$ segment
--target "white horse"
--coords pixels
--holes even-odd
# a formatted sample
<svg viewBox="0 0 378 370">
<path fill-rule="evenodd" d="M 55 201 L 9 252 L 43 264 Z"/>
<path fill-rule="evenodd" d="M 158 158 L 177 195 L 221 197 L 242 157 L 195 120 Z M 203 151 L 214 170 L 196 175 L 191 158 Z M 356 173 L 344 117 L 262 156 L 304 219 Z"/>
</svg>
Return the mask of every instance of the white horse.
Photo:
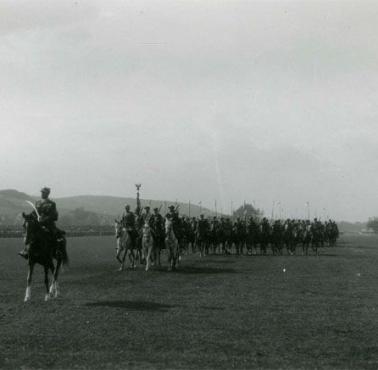
<svg viewBox="0 0 378 370">
<path fill-rule="evenodd" d="M 129 257 L 130 263 L 132 268 L 136 268 L 135 258 L 133 248 L 132 241 L 129 233 L 119 220 L 115 220 L 115 230 L 117 242 L 116 254 L 116 258 L 122 266 L 118 269 L 120 271 L 124 270 L 125 260 L 127 254 L 129 251 Z M 124 251 L 122 259 L 120 258 L 122 253 Z"/>
<path fill-rule="evenodd" d="M 179 253 L 179 245 L 178 240 L 175 235 L 173 229 L 172 221 L 168 216 L 165 220 L 165 230 L 166 234 L 165 241 L 168 252 L 169 271 L 175 270 L 178 265 Z"/>
<path fill-rule="evenodd" d="M 145 259 L 146 263 L 145 271 L 149 270 L 154 244 L 153 238 L 150 225 L 146 221 L 142 229 L 142 244 L 143 258 Z"/>
</svg>

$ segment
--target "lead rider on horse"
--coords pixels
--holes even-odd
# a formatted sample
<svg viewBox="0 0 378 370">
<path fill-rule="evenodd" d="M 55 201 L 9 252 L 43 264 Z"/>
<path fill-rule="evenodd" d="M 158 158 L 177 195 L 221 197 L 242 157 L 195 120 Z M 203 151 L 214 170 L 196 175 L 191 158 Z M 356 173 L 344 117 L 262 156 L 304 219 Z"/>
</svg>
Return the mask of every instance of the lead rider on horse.
<svg viewBox="0 0 378 370">
<path fill-rule="evenodd" d="M 41 199 L 35 203 L 35 207 L 37 211 L 39 216 L 38 221 L 44 231 L 46 231 L 47 236 L 54 242 L 56 241 L 59 231 L 54 223 L 58 220 L 58 213 L 56 207 L 56 203 L 49 198 L 50 193 L 51 189 L 47 187 L 41 188 Z M 29 245 L 25 245 L 24 249 L 18 253 L 18 254 L 26 259 L 28 258 L 29 250 Z"/>
<path fill-rule="evenodd" d="M 124 227 L 125 227 L 127 232 L 128 232 L 130 237 L 132 241 L 133 247 L 136 247 L 136 240 L 138 236 L 138 234 L 136 230 L 136 222 L 134 213 L 130 211 L 130 206 L 127 204 L 125 207 L 125 211 L 123 215 L 122 216 L 121 222 Z"/>
</svg>

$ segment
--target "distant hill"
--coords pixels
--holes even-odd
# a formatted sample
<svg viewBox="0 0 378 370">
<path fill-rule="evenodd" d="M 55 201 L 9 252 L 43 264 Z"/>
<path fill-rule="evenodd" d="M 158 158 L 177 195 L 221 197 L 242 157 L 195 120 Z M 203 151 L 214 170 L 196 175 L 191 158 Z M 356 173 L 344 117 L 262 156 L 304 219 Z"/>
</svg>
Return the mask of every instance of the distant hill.
<svg viewBox="0 0 378 370">
<path fill-rule="evenodd" d="M 136 199 L 123 197 L 84 195 L 67 197 L 57 198 L 51 198 L 56 202 L 60 217 L 60 222 L 66 224 L 70 223 L 81 224 L 87 220 L 96 221 L 101 224 L 108 223 L 112 223 L 114 219 L 120 216 L 124 210 L 126 204 L 130 205 L 132 210 L 136 208 Z M 32 211 L 25 201 L 28 200 L 33 202 L 38 198 L 12 189 L 0 190 L 0 224 L 18 224 L 21 220 L 21 213 Z M 162 215 L 167 211 L 167 207 L 172 204 L 177 204 L 172 201 L 149 200 L 141 199 L 142 206 L 150 205 L 151 209 L 156 207 L 161 209 Z M 211 216 L 215 213 L 208 209 L 200 207 L 196 205 L 191 205 L 190 210 L 190 216 L 198 217 L 202 213 L 207 216 Z M 180 214 L 189 215 L 189 204 L 177 203 L 179 206 Z"/>
<path fill-rule="evenodd" d="M 11 223 L 13 224 L 22 212 L 27 210 L 27 206 L 25 201 L 28 200 L 34 202 L 35 198 L 27 194 L 11 189 L 0 190 L 0 223 Z"/>
</svg>

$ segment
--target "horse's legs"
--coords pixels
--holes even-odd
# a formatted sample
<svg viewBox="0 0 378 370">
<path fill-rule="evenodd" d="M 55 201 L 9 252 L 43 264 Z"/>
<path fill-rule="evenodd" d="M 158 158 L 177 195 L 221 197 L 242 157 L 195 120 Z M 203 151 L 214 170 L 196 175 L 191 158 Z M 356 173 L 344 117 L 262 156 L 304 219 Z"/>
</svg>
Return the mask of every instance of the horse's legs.
<svg viewBox="0 0 378 370">
<path fill-rule="evenodd" d="M 175 270 L 178 265 L 180 253 L 179 250 L 179 246 L 177 246 L 179 245 L 175 246 L 173 253 L 173 270 Z"/>
<path fill-rule="evenodd" d="M 34 268 L 34 263 L 29 261 L 29 269 L 27 279 L 27 286 L 24 299 L 24 302 L 28 302 L 31 298 L 31 288 L 32 276 Z"/>
<path fill-rule="evenodd" d="M 168 265 L 169 263 L 168 271 L 172 271 L 172 259 L 173 261 L 172 253 L 172 249 L 171 245 L 169 245 L 167 246 L 168 256 Z"/>
<path fill-rule="evenodd" d="M 122 251 L 121 248 L 117 248 L 116 258 L 121 265 L 122 263 L 122 261 L 120 257 Z"/>
<path fill-rule="evenodd" d="M 44 265 L 44 280 L 46 291 L 45 297 L 45 301 L 48 301 L 50 297 L 49 292 L 49 278 L 48 273 L 49 275 L 49 270 L 50 264 L 48 265 Z"/>
<path fill-rule="evenodd" d="M 129 249 L 129 258 L 131 266 L 131 268 L 136 268 L 136 258 L 137 258 L 135 254 L 134 249 L 130 248 L 132 249 Z M 138 253 L 137 251 L 136 253 Z"/>
<path fill-rule="evenodd" d="M 176 251 L 177 249 L 176 257 L 175 266 L 179 266 L 178 265 L 182 258 L 182 251 L 181 242 L 178 242 L 177 248 Z"/>
<path fill-rule="evenodd" d="M 145 266 L 145 271 L 148 271 L 149 267 L 149 248 L 144 245 L 143 248 L 143 259 L 144 257 L 146 268 Z"/>
<path fill-rule="evenodd" d="M 119 262 L 121 266 L 119 267 L 119 271 L 122 271 L 124 268 L 125 259 L 127 251 L 127 249 L 121 250 L 123 249 L 119 248 L 117 250 L 116 258 L 118 262 Z M 124 252 L 123 255 L 122 259 L 121 257 L 122 251 Z"/>
<path fill-rule="evenodd" d="M 125 246 L 124 254 L 122 260 L 122 267 L 121 265 L 122 270 L 125 269 L 126 261 L 127 257 L 129 258 L 130 266 L 132 266 L 132 262 L 131 253 L 132 249 L 130 249 L 126 247 Z M 127 266 L 126 267 L 127 269 Z"/>
<path fill-rule="evenodd" d="M 54 264 L 51 262 L 50 268 L 53 273 L 53 281 L 50 287 L 50 296 L 52 296 L 55 298 L 57 298 L 59 293 L 58 288 L 59 290 L 58 283 L 58 277 L 61 265 L 62 265 L 62 260 L 58 258 L 56 267 L 54 269 Z"/>
<path fill-rule="evenodd" d="M 150 261 L 152 253 L 153 245 L 150 245 L 148 248 L 147 252 L 146 261 L 146 268 L 145 268 L 147 272 L 149 269 Z"/>
<path fill-rule="evenodd" d="M 178 245 L 174 245 L 174 241 L 170 247 L 170 271 L 171 271 L 175 270 L 178 260 L 179 251 L 178 249 Z"/>
<path fill-rule="evenodd" d="M 155 249 L 154 253 L 155 253 L 156 262 L 159 267 L 161 266 L 160 254 L 161 252 L 161 247 L 159 244 Z"/>
</svg>

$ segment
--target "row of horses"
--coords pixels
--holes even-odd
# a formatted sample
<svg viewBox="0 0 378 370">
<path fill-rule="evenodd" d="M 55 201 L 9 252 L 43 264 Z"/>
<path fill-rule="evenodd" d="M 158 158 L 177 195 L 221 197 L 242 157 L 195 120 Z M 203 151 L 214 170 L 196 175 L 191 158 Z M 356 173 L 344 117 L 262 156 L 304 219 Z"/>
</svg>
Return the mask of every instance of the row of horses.
<svg viewBox="0 0 378 370">
<path fill-rule="evenodd" d="M 290 232 L 277 232 L 274 230 L 269 231 L 263 230 L 258 233 L 250 234 L 246 234 L 242 237 L 232 233 L 231 236 L 221 238 L 212 236 L 211 233 L 205 236 L 197 235 L 191 240 L 183 240 L 184 249 L 188 249 L 191 245 L 193 251 L 199 250 L 201 256 L 205 256 L 210 253 L 215 254 L 232 254 L 232 249 L 236 255 L 241 255 L 246 252 L 249 255 L 255 254 L 266 255 L 270 248 L 273 255 L 283 255 L 285 248 L 288 255 L 295 255 L 299 247 L 302 251 L 302 255 L 309 255 L 309 251 L 312 250 L 314 254 L 319 255 L 319 248 L 326 246 L 335 246 L 338 236 L 334 238 L 327 238 L 319 233 L 306 230 L 293 230 Z"/>
<path fill-rule="evenodd" d="M 133 241 L 130 233 L 122 223 L 121 221 L 115 220 L 115 231 L 117 243 L 116 252 L 116 258 L 121 265 L 119 269 L 120 271 L 124 270 L 127 255 L 129 259 L 131 268 L 136 268 L 137 261 L 145 263 L 145 270 L 148 271 L 151 265 L 156 263 L 160 266 L 160 251 L 165 247 L 168 252 L 169 271 L 175 270 L 177 268 L 179 261 L 179 242 L 174 232 L 173 227 L 172 220 L 165 218 L 165 235 L 164 239 L 154 238 L 151 227 L 147 221 L 141 229 L 141 235 L 136 237 L 136 241 Z"/>
<path fill-rule="evenodd" d="M 234 232 L 230 233 L 220 232 L 219 227 L 216 233 L 210 226 L 208 232 L 202 232 L 193 228 L 192 232 L 180 233 L 180 241 L 175 235 L 171 219 L 165 218 L 165 237 L 158 239 L 154 238 L 149 222 L 144 223 L 133 244 L 129 231 L 123 226 L 121 221 L 115 220 L 115 230 L 117 241 L 116 258 L 121 265 L 119 270 L 124 270 L 127 255 L 129 259 L 131 268 L 135 268 L 138 261 L 145 264 L 145 271 L 149 270 L 151 265 L 155 263 L 160 266 L 160 253 L 162 249 L 166 248 L 168 255 L 169 271 L 176 269 L 182 254 L 186 254 L 199 252 L 201 257 L 210 254 L 236 255 L 253 254 L 267 255 L 269 247 L 273 255 L 283 255 L 285 248 L 288 255 L 294 255 L 300 245 L 303 255 L 308 255 L 311 249 L 315 255 L 319 255 L 319 248 L 326 246 L 334 246 L 339 235 L 337 228 L 335 232 L 326 232 L 320 223 L 314 224 L 289 223 L 288 227 L 276 220 L 273 224 L 263 223 L 252 232 Z"/>
<path fill-rule="evenodd" d="M 182 253 L 194 253 L 199 252 L 202 257 L 211 253 L 232 254 L 232 248 L 237 255 L 243 254 L 246 247 L 247 254 L 257 254 L 257 248 L 260 247 L 260 254 L 265 255 L 270 245 L 273 254 L 282 255 L 285 245 L 289 255 L 295 254 L 297 245 L 302 243 L 303 253 L 307 255 L 310 247 L 318 254 L 318 248 L 324 246 L 328 241 L 328 245 L 334 245 L 337 238 L 328 240 L 313 232 L 294 234 L 298 237 L 285 238 L 285 233 L 274 233 L 274 224 L 270 233 L 261 233 L 259 238 L 252 239 L 248 238 L 217 239 L 201 237 L 201 233 L 195 233 L 195 238 L 189 238 L 184 235 L 179 240 L 175 234 L 171 218 L 166 218 L 164 227 L 165 231 L 163 238 L 156 239 L 148 222 L 144 223 L 137 242 L 133 241 L 129 232 L 120 221 L 115 220 L 115 231 L 117 242 L 116 257 L 121 266 L 119 270 L 125 270 L 127 256 L 129 260 L 131 268 L 135 268 L 138 261 L 145 264 L 145 270 L 148 271 L 153 263 L 160 265 L 160 251 L 165 248 L 168 255 L 169 271 L 175 270 L 178 266 Z M 25 244 L 29 245 L 28 262 L 29 269 L 27 279 L 27 284 L 24 301 L 28 302 L 31 298 L 31 285 L 34 268 L 37 263 L 43 265 L 44 271 L 46 292 L 45 297 L 46 301 L 59 295 L 58 277 L 62 266 L 68 264 L 68 257 L 65 238 L 62 234 L 58 240 L 52 240 L 51 236 L 40 224 L 36 215 L 34 211 L 28 215 L 23 213 L 25 234 Z M 52 275 L 52 280 L 50 285 L 49 277 L 50 271 Z"/>
</svg>

